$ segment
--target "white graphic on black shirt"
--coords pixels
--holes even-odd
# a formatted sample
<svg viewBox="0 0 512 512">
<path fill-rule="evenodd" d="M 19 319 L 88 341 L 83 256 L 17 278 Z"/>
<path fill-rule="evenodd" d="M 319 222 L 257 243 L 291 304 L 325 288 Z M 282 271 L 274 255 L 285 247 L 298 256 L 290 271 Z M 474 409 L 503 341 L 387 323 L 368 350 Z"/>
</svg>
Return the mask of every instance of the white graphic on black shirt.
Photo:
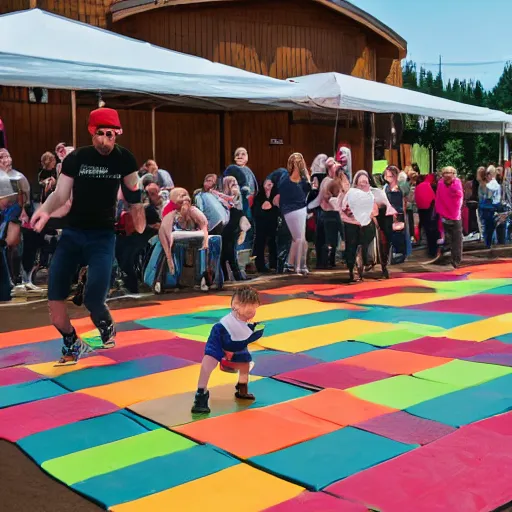
<svg viewBox="0 0 512 512">
<path fill-rule="evenodd" d="M 78 176 L 97 178 L 112 179 L 121 179 L 121 174 L 109 174 L 109 167 L 101 167 L 92 165 L 88 165 L 82 164 L 79 170 Z"/>
</svg>

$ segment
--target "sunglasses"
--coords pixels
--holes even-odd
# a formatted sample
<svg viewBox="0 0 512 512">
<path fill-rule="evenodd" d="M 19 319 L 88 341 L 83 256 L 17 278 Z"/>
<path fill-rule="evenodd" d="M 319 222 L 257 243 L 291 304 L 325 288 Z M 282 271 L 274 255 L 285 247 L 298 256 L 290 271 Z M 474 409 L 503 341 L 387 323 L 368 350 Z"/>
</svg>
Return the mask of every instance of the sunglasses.
<svg viewBox="0 0 512 512">
<path fill-rule="evenodd" d="M 111 139 L 115 137 L 115 132 L 111 130 L 97 130 L 96 133 L 97 136 L 105 136 L 109 139 Z"/>
</svg>

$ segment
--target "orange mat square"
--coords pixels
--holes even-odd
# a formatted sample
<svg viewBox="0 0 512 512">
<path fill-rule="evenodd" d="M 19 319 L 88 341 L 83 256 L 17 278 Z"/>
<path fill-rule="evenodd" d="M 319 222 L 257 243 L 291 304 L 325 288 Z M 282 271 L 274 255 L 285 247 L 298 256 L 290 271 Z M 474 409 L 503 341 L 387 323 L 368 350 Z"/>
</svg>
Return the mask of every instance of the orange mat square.
<svg viewBox="0 0 512 512">
<path fill-rule="evenodd" d="M 334 389 L 326 389 L 317 393 L 301 398 L 284 403 L 264 408 L 264 412 L 281 417 L 290 417 L 298 411 L 309 415 L 313 417 L 334 423 L 342 427 L 356 424 L 379 416 L 397 411 L 396 409 L 366 401 L 358 398 L 342 390 Z"/>
<path fill-rule="evenodd" d="M 335 363 L 341 366 L 348 365 L 361 367 L 366 369 L 385 372 L 390 374 L 401 375 L 410 375 L 420 371 L 443 365 L 453 360 L 452 359 L 395 350 L 382 349 L 351 357 Z"/>
<path fill-rule="evenodd" d="M 248 458 L 269 453 L 303 442 L 339 429 L 338 425 L 318 418 L 310 417 L 297 411 L 290 418 L 266 412 L 264 408 L 257 410 L 248 410 L 185 425 L 172 429 L 195 440 L 214 445 L 242 458 Z"/>
</svg>

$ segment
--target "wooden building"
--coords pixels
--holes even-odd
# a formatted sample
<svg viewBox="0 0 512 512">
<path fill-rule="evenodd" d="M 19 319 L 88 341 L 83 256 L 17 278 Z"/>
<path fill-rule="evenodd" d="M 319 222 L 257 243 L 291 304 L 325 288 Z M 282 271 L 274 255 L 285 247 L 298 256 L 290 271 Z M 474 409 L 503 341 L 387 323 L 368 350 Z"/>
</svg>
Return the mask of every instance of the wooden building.
<svg viewBox="0 0 512 512">
<path fill-rule="evenodd" d="M 406 56 L 406 42 L 389 28 L 368 14 L 343 0 L 33 0 L 3 0 L 0 11 L 38 7 L 174 50 L 199 56 L 257 73 L 282 78 L 333 71 L 400 86 L 402 81 L 400 60 Z M 152 156 L 153 150 L 160 166 L 170 171 L 176 182 L 190 188 L 199 186 L 205 173 L 219 171 L 232 160 L 232 152 L 241 145 L 249 150 L 249 164 L 259 178 L 284 165 L 291 151 L 301 151 L 309 162 L 320 152 L 332 154 L 335 141 L 346 141 L 352 146 L 355 169 L 370 167 L 373 156 L 373 145 L 371 116 L 353 112 L 340 116 L 335 133 L 335 119 L 302 112 L 223 112 L 170 108 L 160 104 L 155 114 L 156 148 L 152 146 L 152 105 L 132 99 L 106 103 L 119 108 L 124 130 L 121 143 L 132 150 L 140 162 Z M 27 103 L 28 90 L 4 88 L 0 95 L 0 116 L 6 125 L 9 144 L 16 166 L 32 178 L 37 169 L 39 155 L 59 142 L 72 140 L 70 91 L 50 91 L 48 104 Z M 94 95 L 78 93 L 78 144 L 88 144 L 86 125 L 87 112 L 94 106 Z M 271 139 L 282 140 L 282 144 L 271 144 Z"/>
</svg>

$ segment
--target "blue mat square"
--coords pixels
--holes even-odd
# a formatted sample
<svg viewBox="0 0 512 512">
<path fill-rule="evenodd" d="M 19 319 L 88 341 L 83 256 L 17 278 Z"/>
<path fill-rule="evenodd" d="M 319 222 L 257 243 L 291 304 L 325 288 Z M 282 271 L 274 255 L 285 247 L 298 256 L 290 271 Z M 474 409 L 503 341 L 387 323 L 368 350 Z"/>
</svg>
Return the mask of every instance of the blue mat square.
<svg viewBox="0 0 512 512">
<path fill-rule="evenodd" d="M 508 375 L 483 384 L 447 394 L 431 400 L 426 401 L 407 409 L 405 411 L 416 416 L 440 422 L 455 427 L 466 425 L 486 418 L 512 410 L 512 376 Z"/>
<path fill-rule="evenodd" d="M 278 476 L 283 477 L 305 487 L 310 490 L 317 491 L 339 480 L 389 459 L 407 452 L 416 447 L 415 445 L 408 445 L 351 427 L 347 427 L 336 431 L 279 451 L 249 459 L 255 465 Z"/>
<path fill-rule="evenodd" d="M 265 336 L 270 336 L 284 333 L 309 327 L 335 323 L 351 318 L 354 312 L 349 310 L 336 309 L 334 310 L 292 317 L 273 320 L 265 322 Z"/>
<path fill-rule="evenodd" d="M 77 491 L 101 503 L 107 508 L 117 504 L 129 502 L 210 475 L 238 464 L 239 461 L 221 452 L 210 446 L 197 446 L 189 449 L 149 460 L 80 482 L 72 486 Z M 242 484 L 233 481 L 233 485 Z M 189 499 L 194 500 L 193 495 Z"/>
<path fill-rule="evenodd" d="M 327 362 L 333 362 L 376 350 L 378 350 L 378 348 L 365 343 L 353 341 L 343 341 L 302 352 L 302 354 Z"/>
<path fill-rule="evenodd" d="M 87 388 L 104 385 L 144 376 L 156 373 L 188 366 L 193 363 L 187 360 L 165 355 L 160 355 L 116 364 L 83 369 L 83 370 L 68 373 L 54 379 L 55 382 L 72 391 L 76 391 Z"/>
<path fill-rule="evenodd" d="M 164 316 L 137 321 L 137 323 L 148 328 L 171 331 L 175 329 L 182 329 L 194 327 L 206 324 L 215 323 L 231 311 L 231 309 L 223 309 L 213 310 L 188 314 Z"/>
<path fill-rule="evenodd" d="M 256 400 L 251 404 L 250 408 L 257 408 L 264 407 L 304 397 L 313 393 L 312 391 L 296 386 L 269 378 L 263 378 L 255 382 L 251 382 L 249 386 L 250 392 L 256 396 Z"/>
<path fill-rule="evenodd" d="M 18 441 L 18 445 L 33 459 L 40 465 L 46 461 L 73 453 L 141 434 L 149 430 L 120 412 L 77 422 L 28 436 Z"/>
<path fill-rule="evenodd" d="M 2 386 L 0 393 L 0 408 L 3 408 L 35 401 L 54 397 L 68 393 L 67 390 L 55 383 L 49 380 L 39 380 L 24 383 L 5 386 Z"/>
</svg>

